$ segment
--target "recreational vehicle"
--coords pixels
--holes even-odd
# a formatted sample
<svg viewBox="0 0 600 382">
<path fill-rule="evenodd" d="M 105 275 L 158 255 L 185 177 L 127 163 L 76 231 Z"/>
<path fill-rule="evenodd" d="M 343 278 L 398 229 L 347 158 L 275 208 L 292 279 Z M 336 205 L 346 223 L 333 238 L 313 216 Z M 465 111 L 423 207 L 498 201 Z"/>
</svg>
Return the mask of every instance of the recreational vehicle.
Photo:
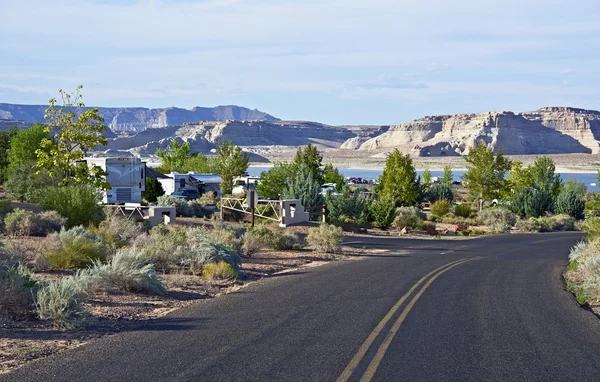
<svg viewBox="0 0 600 382">
<path fill-rule="evenodd" d="M 220 185 L 222 180 L 219 174 L 202 174 L 194 172 L 182 173 L 177 173 L 173 172 L 165 175 L 164 176 L 156 179 L 161 183 L 161 185 L 166 195 L 170 195 L 176 191 L 188 189 L 191 190 L 197 190 L 201 195 L 207 192 L 216 192 L 220 195 L 221 194 Z"/>
<path fill-rule="evenodd" d="M 110 185 L 111 189 L 104 191 L 102 203 L 109 204 L 141 203 L 142 199 L 142 192 L 145 191 L 145 175 L 146 164 L 138 158 L 128 157 L 108 157 L 104 158 L 85 158 L 84 161 L 90 166 L 97 166 L 107 172 L 107 181 Z"/>
</svg>

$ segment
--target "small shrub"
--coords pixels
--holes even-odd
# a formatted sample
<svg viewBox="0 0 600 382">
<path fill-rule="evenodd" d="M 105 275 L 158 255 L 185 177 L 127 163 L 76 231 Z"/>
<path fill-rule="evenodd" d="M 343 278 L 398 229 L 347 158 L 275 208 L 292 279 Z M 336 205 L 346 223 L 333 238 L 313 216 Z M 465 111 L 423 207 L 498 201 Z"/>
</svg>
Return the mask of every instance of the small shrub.
<svg viewBox="0 0 600 382">
<path fill-rule="evenodd" d="M 424 221 L 421 226 L 421 230 L 430 231 L 436 231 L 437 226 L 435 222 L 425 221 Z"/>
<path fill-rule="evenodd" d="M 393 224 L 400 230 L 406 227 L 406 228 L 415 230 L 420 229 L 423 225 L 423 220 L 416 215 L 405 214 L 407 215 L 401 215 L 397 216 Z"/>
<path fill-rule="evenodd" d="M 104 209 L 105 219 L 99 224 L 97 228 L 93 229 L 94 233 L 101 237 L 108 243 L 116 248 L 120 248 L 128 245 L 137 237 L 143 233 L 143 226 L 139 223 L 128 219 L 121 215 L 116 209 L 110 208 Z"/>
<path fill-rule="evenodd" d="M 67 219 L 67 226 L 72 227 L 80 225 L 86 226 L 100 219 L 100 207 L 98 203 L 101 199 L 99 191 L 91 187 L 72 185 L 74 186 L 56 187 L 50 187 L 45 190 L 43 196 L 42 204 L 46 209 L 56 211 L 62 216 Z"/>
<path fill-rule="evenodd" d="M 0 318 L 17 319 L 23 319 L 32 316 L 34 305 L 34 295 L 37 284 L 35 277 L 28 270 L 25 266 L 0 262 Z"/>
<path fill-rule="evenodd" d="M 135 248 L 128 248 L 118 250 L 114 257 L 105 264 L 97 260 L 91 268 L 81 271 L 81 274 L 96 278 L 99 285 L 105 288 L 114 288 L 120 290 L 132 292 L 139 292 L 157 295 L 167 295 L 167 290 L 158 278 L 153 264 L 149 264 L 147 259 L 141 251 Z"/>
<path fill-rule="evenodd" d="M 290 250 L 295 249 L 300 246 L 299 238 L 298 235 L 290 233 L 282 232 L 282 230 L 276 230 L 272 242 L 273 249 L 278 250 Z"/>
<path fill-rule="evenodd" d="M 394 221 L 396 212 L 394 199 L 383 198 L 371 204 L 371 214 L 377 226 L 383 230 L 387 230 L 391 226 Z"/>
<path fill-rule="evenodd" d="M 470 236 L 472 232 L 470 229 L 465 229 L 461 231 L 459 232 L 461 232 L 463 236 Z"/>
<path fill-rule="evenodd" d="M 429 189 L 427 194 L 427 198 L 431 203 L 435 203 L 436 201 L 445 200 L 452 202 L 454 197 L 452 188 L 448 185 L 439 183 L 437 184 L 433 184 Z"/>
<path fill-rule="evenodd" d="M 256 226 L 253 228 L 249 228 L 246 232 L 244 236 L 243 252 L 247 256 L 251 256 L 264 249 L 273 247 L 273 236 L 271 231 L 265 226 Z"/>
<path fill-rule="evenodd" d="M 157 206 L 175 206 L 177 215 L 185 217 L 203 217 L 204 215 L 202 207 L 197 200 L 192 200 L 188 201 L 183 198 L 180 198 L 169 195 L 165 195 L 157 197 Z"/>
<path fill-rule="evenodd" d="M 234 280 L 238 278 L 237 272 L 233 269 L 231 265 L 223 261 L 221 261 L 216 263 L 212 263 L 205 266 L 202 271 L 202 278 L 210 280 L 216 280 L 214 279 L 223 280 Z"/>
<path fill-rule="evenodd" d="M 33 220 L 33 212 L 27 211 L 17 208 L 12 212 L 8 213 L 4 218 L 4 222 L 5 230 L 8 235 L 19 236 L 29 236 L 31 233 L 31 228 Z"/>
<path fill-rule="evenodd" d="M 455 205 L 453 209 L 453 212 L 455 216 L 462 218 L 471 218 L 473 214 L 472 209 L 472 205 L 469 203 L 460 203 L 462 204 Z"/>
<path fill-rule="evenodd" d="M 187 246 L 187 238 L 186 229 L 182 228 L 168 228 L 164 226 L 157 226 L 152 229 L 149 235 L 140 236 L 134 243 L 134 247 L 138 247 L 148 259 L 149 262 L 154 264 L 158 270 L 164 273 L 169 273 L 172 269 L 182 266 L 182 261 L 180 248 Z"/>
<path fill-rule="evenodd" d="M 471 226 L 476 225 L 477 225 L 477 220 L 473 218 L 467 218 L 456 216 L 448 215 L 441 217 L 441 221 L 442 223 L 451 224 L 462 224 Z"/>
<path fill-rule="evenodd" d="M 318 251 L 328 253 L 332 253 L 338 251 L 343 240 L 343 233 L 342 228 L 327 224 L 322 224 L 319 226 L 310 228 L 308 231 L 307 241 L 309 245 L 313 247 Z"/>
<path fill-rule="evenodd" d="M 229 249 L 234 250 L 238 252 L 241 250 L 243 242 L 242 238 L 238 238 L 235 230 L 222 224 L 215 224 L 213 228 L 206 231 L 206 233 L 210 239 L 214 244 L 219 244 L 224 246 Z"/>
<path fill-rule="evenodd" d="M 570 252 L 569 257 L 570 262 L 579 262 L 589 257 L 600 254 L 600 248 L 595 241 L 580 241 L 573 247 Z"/>
<path fill-rule="evenodd" d="M 477 216 L 477 222 L 482 225 L 491 226 L 496 224 L 503 223 L 508 226 L 513 226 L 516 224 L 517 218 L 515 214 L 508 210 L 500 207 L 485 209 L 479 212 Z"/>
<path fill-rule="evenodd" d="M 83 283 L 81 278 L 70 276 L 50 281 L 40 289 L 37 295 L 36 307 L 40 319 L 51 319 L 56 328 L 70 330 L 80 327 L 84 320 L 88 315 L 82 304 L 86 300 L 84 295 L 87 284 Z"/>
<path fill-rule="evenodd" d="M 370 219 L 370 215 L 368 212 L 368 200 L 361 196 L 359 192 L 355 192 L 351 197 L 348 193 L 337 195 L 330 194 L 326 196 L 327 221 L 332 224 L 341 225 L 349 223 L 367 223 Z"/>
<path fill-rule="evenodd" d="M 448 200 L 444 199 L 440 199 L 435 202 L 431 205 L 431 212 L 434 216 L 439 217 L 441 217 L 447 214 L 450 210 L 451 206 L 451 202 Z"/>
<path fill-rule="evenodd" d="M 42 255 L 50 267 L 56 269 L 63 269 L 82 268 L 92 264 L 95 261 L 104 261 L 110 253 L 110 248 L 100 237 L 88 231 L 81 226 L 77 226 L 69 230 L 63 228 L 60 232 L 56 232 L 49 235 L 43 243 L 41 249 Z"/>
<path fill-rule="evenodd" d="M 221 245 L 213 243 L 210 240 L 202 229 L 193 228 L 187 230 L 187 235 L 186 246 L 183 246 L 178 249 L 181 264 L 191 271 L 194 274 L 199 274 L 204 267 L 208 264 L 220 262 L 224 262 L 230 265 L 232 269 L 239 273 L 242 260 L 237 251 L 231 250 Z"/>
<path fill-rule="evenodd" d="M 217 203 L 217 196 L 212 192 L 204 192 L 201 196 L 197 201 L 202 206 L 212 205 L 216 205 Z"/>
<path fill-rule="evenodd" d="M 559 214 L 564 214 L 568 215 L 577 220 L 583 219 L 584 217 L 585 202 L 584 198 L 581 194 L 576 191 L 572 189 L 567 189 L 560 193 L 556 201 L 556 212 Z"/>
<path fill-rule="evenodd" d="M 43 236 L 53 232 L 57 232 L 67 225 L 67 219 L 59 214 L 57 211 L 45 211 L 34 215 L 34 220 L 31 229 L 31 235 L 36 236 Z"/>
<path fill-rule="evenodd" d="M 477 235 L 485 235 L 487 231 L 476 229 L 472 231 L 472 234 Z"/>
<path fill-rule="evenodd" d="M 399 216 L 413 215 L 418 217 L 419 219 L 424 220 L 426 219 L 426 215 L 420 208 L 412 206 L 403 206 L 405 207 L 400 207 L 396 209 L 396 215 Z"/>
<path fill-rule="evenodd" d="M 555 215 L 550 218 L 552 231 L 573 231 L 575 228 L 575 219 L 571 216 L 567 214 L 561 214 L 559 215 Z"/>
</svg>

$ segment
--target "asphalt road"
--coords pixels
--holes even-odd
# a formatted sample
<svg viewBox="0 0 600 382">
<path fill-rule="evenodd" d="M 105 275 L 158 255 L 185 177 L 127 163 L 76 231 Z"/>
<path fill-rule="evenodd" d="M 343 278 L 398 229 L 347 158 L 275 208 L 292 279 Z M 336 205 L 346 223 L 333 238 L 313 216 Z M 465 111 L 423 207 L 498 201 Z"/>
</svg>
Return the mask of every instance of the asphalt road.
<svg viewBox="0 0 600 382">
<path fill-rule="evenodd" d="M 393 254 L 375 255 L 360 261 L 343 261 L 254 283 L 238 292 L 196 304 L 134 330 L 102 338 L 88 345 L 34 362 L 15 372 L 0 376 L 1 381 L 366 381 L 489 381 L 596 381 L 600 379 L 600 319 L 579 307 L 570 294 L 564 291 L 561 274 L 566 264 L 569 249 L 579 238 L 578 234 L 550 234 L 497 236 L 464 241 L 423 241 L 403 239 L 361 239 L 353 245 L 394 249 Z"/>
</svg>

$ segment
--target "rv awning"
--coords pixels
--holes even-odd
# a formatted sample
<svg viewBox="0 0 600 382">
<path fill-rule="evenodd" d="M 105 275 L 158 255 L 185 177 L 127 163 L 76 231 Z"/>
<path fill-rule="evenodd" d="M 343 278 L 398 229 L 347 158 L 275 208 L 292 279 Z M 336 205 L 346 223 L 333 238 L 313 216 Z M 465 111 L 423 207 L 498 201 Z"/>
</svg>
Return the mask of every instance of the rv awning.
<svg viewBox="0 0 600 382">
<path fill-rule="evenodd" d="M 146 166 L 146 177 L 147 177 L 155 179 L 166 179 L 170 178 L 170 177 L 159 172 L 153 169 Z"/>
<path fill-rule="evenodd" d="M 194 175 L 190 175 L 190 179 L 191 178 L 199 182 L 201 182 L 205 184 L 220 184 L 222 181 L 221 177 L 217 174 L 196 174 Z"/>
</svg>

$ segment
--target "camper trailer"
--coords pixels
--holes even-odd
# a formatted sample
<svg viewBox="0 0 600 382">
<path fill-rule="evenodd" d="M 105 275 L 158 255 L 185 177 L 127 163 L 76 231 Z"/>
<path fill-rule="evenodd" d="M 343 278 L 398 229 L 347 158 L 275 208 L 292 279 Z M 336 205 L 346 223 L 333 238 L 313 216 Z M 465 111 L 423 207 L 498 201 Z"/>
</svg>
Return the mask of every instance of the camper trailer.
<svg viewBox="0 0 600 382">
<path fill-rule="evenodd" d="M 221 180 L 220 174 L 202 174 L 194 172 L 182 173 L 177 173 L 173 172 L 165 175 L 165 177 L 157 178 L 161 185 L 166 195 L 170 195 L 176 191 L 188 189 L 193 190 L 197 190 L 201 195 L 207 192 L 217 192 L 220 196 L 221 192 L 220 188 Z"/>
<path fill-rule="evenodd" d="M 103 203 L 108 204 L 141 203 L 142 199 L 142 192 L 145 191 L 145 175 L 146 164 L 138 158 L 128 157 L 107 157 L 105 158 L 85 158 L 84 161 L 90 166 L 98 166 L 107 172 L 107 181 L 112 188 L 103 192 Z"/>
</svg>

